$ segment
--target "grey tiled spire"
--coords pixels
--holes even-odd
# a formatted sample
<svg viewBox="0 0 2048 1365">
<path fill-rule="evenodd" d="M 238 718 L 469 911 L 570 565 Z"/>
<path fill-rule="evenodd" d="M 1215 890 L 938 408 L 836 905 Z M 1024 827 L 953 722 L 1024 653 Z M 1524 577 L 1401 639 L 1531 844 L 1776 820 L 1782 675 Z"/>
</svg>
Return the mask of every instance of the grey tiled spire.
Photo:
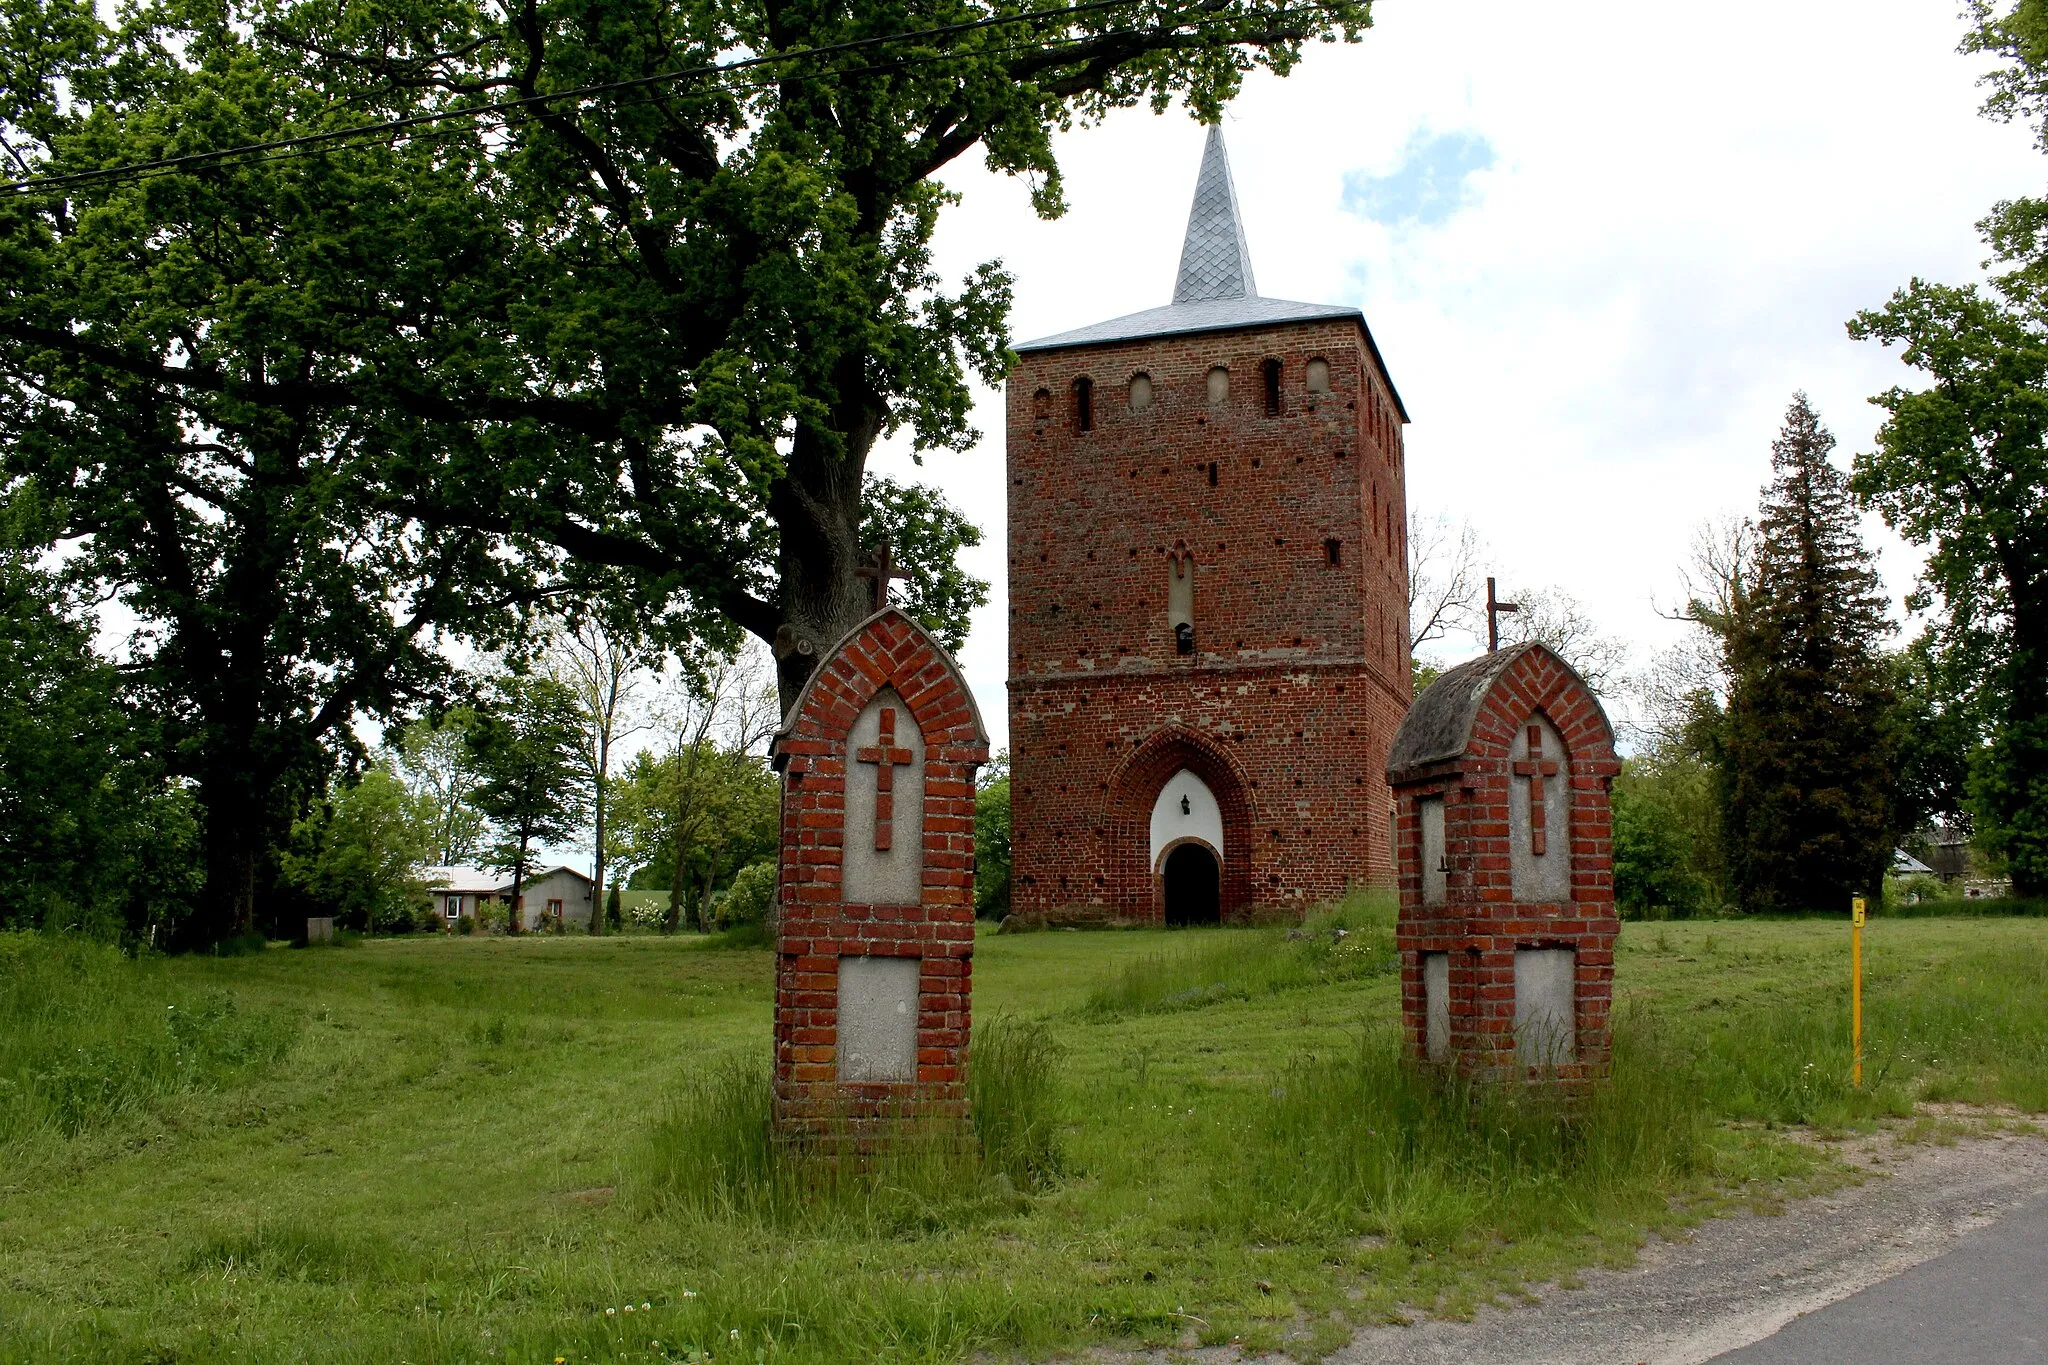
<svg viewBox="0 0 2048 1365">
<path fill-rule="evenodd" d="M 1257 296 L 1250 257 L 1240 218 L 1220 126 L 1210 125 L 1187 229 L 1173 301 L 1177 304 Z"/>
</svg>

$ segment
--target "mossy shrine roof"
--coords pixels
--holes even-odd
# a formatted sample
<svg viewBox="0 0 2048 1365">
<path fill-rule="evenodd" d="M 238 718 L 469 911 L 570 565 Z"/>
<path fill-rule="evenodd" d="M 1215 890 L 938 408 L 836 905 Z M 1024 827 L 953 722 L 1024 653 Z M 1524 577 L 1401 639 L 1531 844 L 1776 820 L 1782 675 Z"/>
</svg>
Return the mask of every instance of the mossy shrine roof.
<svg viewBox="0 0 2048 1365">
<path fill-rule="evenodd" d="M 1552 658 L 1588 696 L 1596 696 L 1576 670 L 1540 643 L 1527 642 L 1488 653 L 1446 671 L 1414 701 L 1394 738 L 1386 764 L 1389 778 L 1398 781 L 1404 776 L 1466 754 L 1480 710 L 1493 687 L 1518 660 L 1535 651 Z"/>
<path fill-rule="evenodd" d="M 1388 372 L 1360 308 L 1293 301 L 1259 296 L 1220 127 L 1210 125 L 1171 304 L 1014 345 L 1020 354 L 1189 334 L 1319 321 L 1352 321 L 1359 328 L 1383 376 Z M 1389 375 L 1388 388 L 1402 422 L 1410 419 Z"/>
</svg>

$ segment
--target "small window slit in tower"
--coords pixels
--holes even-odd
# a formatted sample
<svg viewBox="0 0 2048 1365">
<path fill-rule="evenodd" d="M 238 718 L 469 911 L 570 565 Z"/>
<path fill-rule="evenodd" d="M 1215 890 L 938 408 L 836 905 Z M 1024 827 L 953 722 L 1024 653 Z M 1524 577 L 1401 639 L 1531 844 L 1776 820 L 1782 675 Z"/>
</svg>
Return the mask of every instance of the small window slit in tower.
<svg viewBox="0 0 2048 1365">
<path fill-rule="evenodd" d="M 1332 567 L 1341 566 L 1342 558 L 1342 541 L 1337 538 L 1329 538 L 1324 541 L 1324 547 L 1327 564 Z"/>
<path fill-rule="evenodd" d="M 1281 379 L 1282 367 L 1279 359 L 1268 359 L 1262 364 L 1265 384 L 1265 411 L 1268 416 L 1276 416 L 1282 412 L 1281 389 Z"/>
<path fill-rule="evenodd" d="M 1207 481 L 1209 486 L 1213 488 L 1218 486 L 1218 462 L 1212 461 L 1207 464 Z"/>
</svg>

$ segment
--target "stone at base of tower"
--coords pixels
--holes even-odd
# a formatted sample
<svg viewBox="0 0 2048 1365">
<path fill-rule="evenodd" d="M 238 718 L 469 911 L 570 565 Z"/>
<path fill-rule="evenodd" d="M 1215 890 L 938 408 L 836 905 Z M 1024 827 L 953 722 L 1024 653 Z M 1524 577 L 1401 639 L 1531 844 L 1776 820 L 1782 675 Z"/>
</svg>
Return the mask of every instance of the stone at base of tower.
<svg viewBox="0 0 2048 1365">
<path fill-rule="evenodd" d="M 1401 905 L 1397 931 L 1406 1042 L 1412 1056 L 1489 1080 L 1544 1080 L 1576 1088 L 1606 1073 L 1611 1055 L 1609 1019 L 1617 922 L 1613 899 L 1610 784 L 1617 771 L 1612 730 L 1596 696 L 1568 665 L 1543 646 L 1530 643 L 1490 654 L 1448 671 L 1416 701 L 1395 739 L 1387 770 L 1396 801 Z"/>
</svg>

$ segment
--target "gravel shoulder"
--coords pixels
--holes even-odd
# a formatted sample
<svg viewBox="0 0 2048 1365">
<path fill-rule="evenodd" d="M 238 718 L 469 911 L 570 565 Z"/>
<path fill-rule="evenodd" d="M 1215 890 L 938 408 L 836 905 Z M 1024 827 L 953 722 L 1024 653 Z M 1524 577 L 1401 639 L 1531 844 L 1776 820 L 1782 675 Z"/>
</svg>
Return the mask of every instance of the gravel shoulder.
<svg viewBox="0 0 2048 1365">
<path fill-rule="evenodd" d="M 1839 1156 L 1876 1177 L 1831 1194 L 1790 1204 L 1774 1217 L 1745 1212 L 1703 1223 L 1680 1241 L 1651 1241 L 1628 1271 L 1588 1271 L 1578 1288 L 1541 1287 L 1530 1307 L 1481 1310 L 1471 1322 L 1424 1321 L 1413 1326 L 1371 1328 L 1329 1359 L 1336 1365 L 1444 1365 L 1481 1359 L 1499 1365 L 1642 1362 L 1646 1365 L 1695 1365 L 1769 1336 L 1786 1324 L 1951 1250 L 1961 1238 L 2048 1192 L 2048 1142 L 2037 1136 L 2005 1134 L 1954 1138 L 1953 1145 L 1904 1144 L 1891 1132 L 1839 1145 Z"/>
</svg>

